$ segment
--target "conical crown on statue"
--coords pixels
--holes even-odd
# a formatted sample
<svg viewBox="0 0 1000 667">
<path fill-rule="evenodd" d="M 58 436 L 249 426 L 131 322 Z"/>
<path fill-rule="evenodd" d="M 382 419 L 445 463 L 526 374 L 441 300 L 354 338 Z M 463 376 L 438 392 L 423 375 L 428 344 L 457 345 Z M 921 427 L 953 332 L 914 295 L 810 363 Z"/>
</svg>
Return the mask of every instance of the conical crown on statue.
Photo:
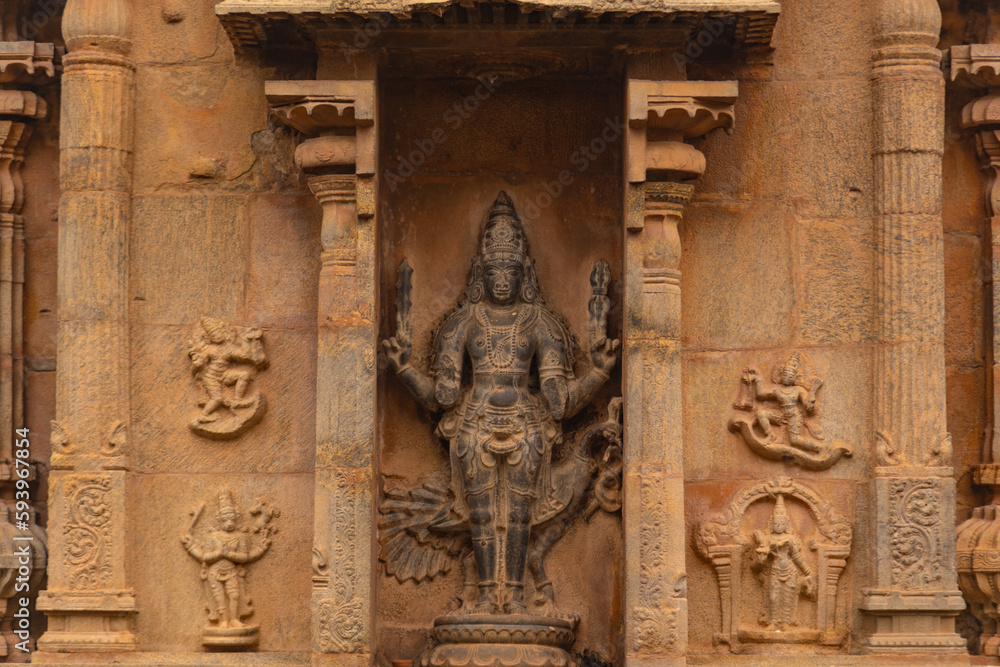
<svg viewBox="0 0 1000 667">
<path fill-rule="evenodd" d="M 228 490 L 223 490 L 219 492 L 219 516 L 222 517 L 226 516 L 233 517 L 237 517 L 239 513 L 236 507 L 232 492 Z"/>
<path fill-rule="evenodd" d="M 481 248 L 482 259 L 486 263 L 505 261 L 514 261 L 524 265 L 526 257 L 526 240 L 522 226 L 512 202 L 505 191 L 501 191 L 498 195 L 489 214 L 489 218 L 484 231 Z"/>
<path fill-rule="evenodd" d="M 788 518 L 783 495 L 778 494 L 776 500 L 771 519 L 772 529 L 780 523 L 787 526 L 788 522 Z"/>
</svg>

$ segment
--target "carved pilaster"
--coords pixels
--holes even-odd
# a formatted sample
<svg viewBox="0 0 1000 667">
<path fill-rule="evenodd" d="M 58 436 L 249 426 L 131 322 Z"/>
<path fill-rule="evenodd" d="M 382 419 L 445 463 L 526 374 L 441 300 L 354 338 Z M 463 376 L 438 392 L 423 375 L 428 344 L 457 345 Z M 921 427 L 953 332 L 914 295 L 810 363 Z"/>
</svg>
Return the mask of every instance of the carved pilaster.
<svg viewBox="0 0 1000 667">
<path fill-rule="evenodd" d="M 324 563 L 322 576 L 314 577 L 312 602 L 313 624 L 313 649 L 322 664 L 367 665 L 371 652 L 374 585 L 371 572 L 372 502 L 374 495 L 374 442 L 376 379 L 376 255 L 374 239 L 375 189 L 375 87 L 373 81 L 311 81 L 307 82 L 269 82 L 265 91 L 278 119 L 308 136 L 296 150 L 296 162 L 307 175 L 307 183 L 322 207 L 322 266 L 319 279 L 317 386 L 316 476 L 314 554 Z"/>
<path fill-rule="evenodd" d="M 128 56 L 131 8 L 126 0 L 68 0 L 63 17 L 63 32 L 69 52 L 65 59 L 62 94 L 59 248 L 58 364 L 50 498 L 51 524 L 63 527 L 53 537 L 48 588 L 38 601 L 48 617 L 48 630 L 37 643 L 41 652 L 124 651 L 136 648 L 131 626 L 135 603 L 128 571 L 126 509 L 130 483 L 127 434 L 129 417 L 128 262 L 134 87 L 134 67 Z"/>
<path fill-rule="evenodd" d="M 683 431 L 681 381 L 681 247 L 678 226 L 695 187 L 678 181 L 697 177 L 706 169 L 704 156 L 683 140 L 701 136 L 719 127 L 732 127 L 737 85 L 731 82 L 662 82 L 630 79 L 627 83 L 628 124 L 625 195 L 625 259 L 626 291 L 624 344 L 625 424 L 625 499 L 626 625 L 627 665 L 681 663 L 686 650 L 687 614 L 683 495 Z"/>
<path fill-rule="evenodd" d="M 24 360 L 23 337 L 25 230 L 23 211 L 27 190 L 21 174 L 33 126 L 47 115 L 47 104 L 32 88 L 49 81 L 54 75 L 54 45 L 25 41 L 16 32 L 16 22 L 27 8 L 25 3 L 13 4 L 0 19 L 0 426 L 0 494 L 5 499 L 21 498 L 37 499 L 36 463 L 20 460 L 29 466 L 15 466 L 16 454 L 30 452 L 25 446 L 31 439 L 24 439 Z M 33 507 L 29 504 L 18 507 L 13 500 L 0 501 L 0 567 L 11 571 L 27 564 L 30 574 L 25 579 L 30 588 L 18 591 L 16 578 L 11 578 L 0 587 L 0 655 L 8 662 L 27 662 L 28 654 L 13 647 L 33 649 L 35 637 L 14 634 L 12 620 L 21 607 L 18 602 L 23 596 L 30 599 L 37 596 L 47 562 L 46 532 L 35 524 Z"/>
<path fill-rule="evenodd" d="M 974 133 L 978 154 L 988 177 L 985 200 L 991 240 L 993 304 L 1000 303 L 1000 195 L 1000 97 L 993 92 L 1000 83 L 1000 44 L 977 44 L 951 47 L 950 80 L 989 93 L 966 105 L 962 111 L 962 126 Z M 983 655 L 1000 656 L 1000 635 L 997 624 L 998 618 L 1000 558 L 996 536 L 1000 528 L 995 504 L 974 509 L 971 518 L 957 528 L 957 561 L 959 585 L 971 611 L 983 624 L 983 632 L 980 637 L 980 648 Z M 997 421 L 1000 374 L 997 367 L 1000 349 L 1000 315 L 994 307 L 991 374 L 988 395 L 992 392 L 991 420 L 994 427 L 984 443 L 983 460 L 989 462 L 977 467 L 974 473 L 975 483 L 993 487 L 993 503 L 997 502 L 998 476 L 1000 469 L 1000 440 Z"/>
<path fill-rule="evenodd" d="M 937 44 L 941 21 L 939 5 L 932 0 L 881 0 L 876 7 L 873 70 L 876 211 L 878 216 L 877 335 L 875 382 L 875 432 L 880 465 L 870 486 L 877 514 L 873 529 L 875 586 L 866 592 L 861 607 L 875 618 L 875 633 L 867 640 L 870 650 L 882 652 L 963 652 L 965 643 L 954 631 L 954 618 L 963 607 L 954 572 L 954 522 L 955 486 L 950 466 L 951 450 L 945 407 L 943 230 L 941 220 L 944 87 Z M 907 568 L 924 568 L 934 576 L 906 576 L 899 564 L 912 562 Z M 933 495 L 934 508 L 922 503 Z"/>
</svg>

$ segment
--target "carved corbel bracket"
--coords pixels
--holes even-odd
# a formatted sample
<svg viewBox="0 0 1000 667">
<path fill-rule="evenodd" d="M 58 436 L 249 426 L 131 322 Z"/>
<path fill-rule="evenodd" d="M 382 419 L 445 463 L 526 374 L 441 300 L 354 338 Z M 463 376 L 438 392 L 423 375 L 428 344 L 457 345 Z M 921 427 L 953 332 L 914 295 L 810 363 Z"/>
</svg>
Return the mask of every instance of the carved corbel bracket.
<svg viewBox="0 0 1000 667">
<path fill-rule="evenodd" d="M 310 137 L 300 145 L 296 153 L 296 161 L 305 172 L 317 172 L 327 169 L 352 168 L 358 176 L 374 175 L 375 151 L 375 95 L 374 82 L 369 80 L 328 80 L 324 81 L 272 81 L 266 83 L 265 93 L 275 116 L 279 121 Z"/>
<path fill-rule="evenodd" d="M 38 43 L 30 41 L 20 41 L 18 42 L 0 42 L 0 83 L 16 82 L 21 83 L 39 83 L 55 76 L 56 49 L 52 43 Z"/>
<path fill-rule="evenodd" d="M 627 83 L 627 123 L 626 160 L 627 202 L 646 199 L 639 196 L 641 185 L 647 181 L 682 181 L 695 179 L 705 172 L 706 166 L 705 156 L 696 147 L 684 142 L 701 137 L 718 128 L 732 131 L 735 121 L 734 103 L 738 94 L 738 83 L 732 82 L 653 81 L 633 79 Z M 625 206 L 628 211 L 626 225 L 630 231 L 638 231 L 644 228 L 645 216 L 639 206 Z"/>
<path fill-rule="evenodd" d="M 353 275 L 356 269 L 357 245 L 357 222 L 359 218 L 371 218 L 375 212 L 375 86 L 372 80 L 327 80 L 323 81 L 267 81 L 265 92 L 275 117 L 284 124 L 308 136 L 296 149 L 295 162 L 309 177 L 309 186 L 323 208 L 322 257 L 324 269 L 339 275 Z"/>
<path fill-rule="evenodd" d="M 686 179 L 699 176 L 704 170 L 704 157 L 699 171 L 695 165 L 686 165 L 695 149 L 682 142 L 701 137 L 718 128 L 733 130 L 735 120 L 734 104 L 738 94 L 738 84 L 734 82 L 703 82 L 630 80 L 628 84 L 628 130 L 629 140 L 628 179 L 631 184 L 646 181 L 648 171 L 676 171 Z M 675 167 L 669 163 L 650 164 L 659 155 L 673 155 L 680 163 Z"/>
<path fill-rule="evenodd" d="M 950 48 L 950 66 L 949 77 L 951 81 L 973 88 L 987 88 L 1000 85 L 1000 44 L 974 44 L 970 45 L 958 45 Z"/>
</svg>

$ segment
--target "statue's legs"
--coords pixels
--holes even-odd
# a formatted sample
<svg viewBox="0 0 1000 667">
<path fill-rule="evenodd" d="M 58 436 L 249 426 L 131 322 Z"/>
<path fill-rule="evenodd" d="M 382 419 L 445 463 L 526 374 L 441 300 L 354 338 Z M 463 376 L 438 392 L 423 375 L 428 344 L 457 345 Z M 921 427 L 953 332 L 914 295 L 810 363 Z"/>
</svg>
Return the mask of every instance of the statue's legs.
<svg viewBox="0 0 1000 667">
<path fill-rule="evenodd" d="M 481 614 L 497 613 L 499 609 L 496 593 L 496 538 L 494 520 L 491 504 L 492 487 L 485 491 L 474 495 L 469 495 L 470 517 L 472 543 L 479 582 L 478 586 L 479 594 L 474 613 Z"/>
<path fill-rule="evenodd" d="M 234 575 L 229 578 L 225 583 L 225 592 L 228 599 L 229 615 L 229 627 L 236 628 L 244 627 L 240 619 L 239 608 L 240 597 L 239 594 L 239 579 Z"/>
<path fill-rule="evenodd" d="M 766 592 L 765 601 L 765 605 L 767 609 L 767 619 L 768 629 L 780 629 L 781 603 L 780 597 L 781 583 L 772 572 L 767 581 L 768 588 Z"/>
<path fill-rule="evenodd" d="M 818 442 L 807 436 L 802 434 L 802 422 L 800 418 L 797 420 L 790 420 L 788 425 L 789 437 L 789 441 L 792 445 L 810 452 L 819 453 L 824 450 L 823 444 Z"/>
<path fill-rule="evenodd" d="M 506 613 L 526 614 L 524 599 L 524 576 L 529 548 L 531 512 L 533 503 L 538 494 L 539 475 L 545 445 L 540 432 L 534 429 L 530 429 L 515 464 L 509 464 L 512 457 L 508 457 L 505 469 L 508 514 L 505 566 L 507 593 L 507 601 L 504 606 Z"/>
<path fill-rule="evenodd" d="M 221 627 L 228 627 L 230 618 L 229 613 L 230 610 L 227 602 L 224 584 L 215 578 L 209 578 L 207 583 L 215 606 L 217 616 Z"/>
<path fill-rule="evenodd" d="M 252 402 L 244 401 L 244 397 L 248 388 L 251 377 L 251 372 L 244 369 L 230 370 L 226 375 L 225 384 L 234 386 L 234 397 L 229 407 L 238 408 L 246 407 Z"/>
<path fill-rule="evenodd" d="M 509 489 L 508 503 L 510 510 L 508 521 L 505 571 L 508 597 L 503 609 L 508 613 L 526 613 L 526 607 L 524 603 L 524 575 L 528 547 L 530 514 L 532 498 L 522 495 L 513 489 Z"/>
</svg>

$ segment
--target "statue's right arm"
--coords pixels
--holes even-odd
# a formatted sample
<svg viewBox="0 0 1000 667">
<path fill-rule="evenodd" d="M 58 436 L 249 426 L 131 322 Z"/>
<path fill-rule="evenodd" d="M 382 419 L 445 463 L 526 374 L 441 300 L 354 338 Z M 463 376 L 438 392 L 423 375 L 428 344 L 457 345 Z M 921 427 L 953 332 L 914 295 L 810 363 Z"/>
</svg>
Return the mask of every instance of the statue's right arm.
<svg viewBox="0 0 1000 667">
<path fill-rule="evenodd" d="M 776 396 L 775 388 L 765 389 L 763 382 L 759 374 L 754 373 L 753 382 L 755 397 L 760 400 L 774 400 Z"/>
<path fill-rule="evenodd" d="M 383 340 L 381 344 L 386 358 L 400 380 L 423 406 L 429 410 L 435 411 L 441 408 L 434 399 L 434 383 L 433 378 L 410 365 L 411 344 L 408 340 L 398 337 L 393 337 L 387 340 Z"/>
</svg>

